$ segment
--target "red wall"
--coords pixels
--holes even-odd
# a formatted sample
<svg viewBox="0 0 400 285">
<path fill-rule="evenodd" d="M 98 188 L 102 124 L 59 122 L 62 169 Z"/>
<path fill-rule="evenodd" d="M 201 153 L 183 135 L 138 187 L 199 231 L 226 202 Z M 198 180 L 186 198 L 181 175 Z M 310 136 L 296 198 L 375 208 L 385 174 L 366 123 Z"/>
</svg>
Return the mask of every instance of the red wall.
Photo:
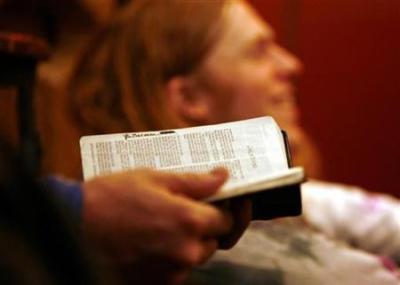
<svg viewBox="0 0 400 285">
<path fill-rule="evenodd" d="M 372 190 L 391 193 L 400 197 L 400 69 L 400 0 L 275 0 L 271 1 L 251 0 L 255 7 L 276 29 L 279 35 L 278 40 L 301 57 L 305 65 L 305 72 L 300 83 L 299 102 L 302 110 L 304 126 L 315 140 L 321 151 L 324 159 L 325 179 L 360 185 Z"/>
</svg>

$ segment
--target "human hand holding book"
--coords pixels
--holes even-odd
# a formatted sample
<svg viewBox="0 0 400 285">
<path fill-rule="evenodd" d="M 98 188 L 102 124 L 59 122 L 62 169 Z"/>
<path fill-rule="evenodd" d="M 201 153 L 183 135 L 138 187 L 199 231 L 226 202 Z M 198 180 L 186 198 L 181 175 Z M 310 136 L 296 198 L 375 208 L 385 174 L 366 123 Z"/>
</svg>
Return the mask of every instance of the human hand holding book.
<svg viewBox="0 0 400 285">
<path fill-rule="evenodd" d="M 214 125 L 180 129 L 146 132 L 88 136 L 82 137 L 80 142 L 83 170 L 85 180 L 97 176 L 134 168 L 147 167 L 154 168 L 165 171 L 180 172 L 201 172 L 208 171 L 216 167 L 225 167 L 230 172 L 230 178 L 218 193 L 206 199 L 210 203 L 245 195 L 250 196 L 253 202 L 253 219 L 265 219 L 280 216 L 301 214 L 301 201 L 299 184 L 305 180 L 303 169 L 298 167 L 290 168 L 286 142 L 281 130 L 271 117 L 262 117 L 253 119 Z"/>
</svg>

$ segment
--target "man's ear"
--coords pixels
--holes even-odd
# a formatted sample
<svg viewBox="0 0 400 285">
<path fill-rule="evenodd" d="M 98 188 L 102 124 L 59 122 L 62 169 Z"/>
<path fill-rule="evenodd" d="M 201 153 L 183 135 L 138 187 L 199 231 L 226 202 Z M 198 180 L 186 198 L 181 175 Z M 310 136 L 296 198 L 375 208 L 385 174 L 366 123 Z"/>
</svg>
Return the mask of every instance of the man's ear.
<svg viewBox="0 0 400 285">
<path fill-rule="evenodd" d="M 183 76 L 176 76 L 168 80 L 165 86 L 165 94 L 168 107 L 183 121 L 191 125 L 194 124 L 206 124 L 210 122 L 212 106 L 211 97 L 207 92 L 196 83 L 194 79 Z"/>
</svg>

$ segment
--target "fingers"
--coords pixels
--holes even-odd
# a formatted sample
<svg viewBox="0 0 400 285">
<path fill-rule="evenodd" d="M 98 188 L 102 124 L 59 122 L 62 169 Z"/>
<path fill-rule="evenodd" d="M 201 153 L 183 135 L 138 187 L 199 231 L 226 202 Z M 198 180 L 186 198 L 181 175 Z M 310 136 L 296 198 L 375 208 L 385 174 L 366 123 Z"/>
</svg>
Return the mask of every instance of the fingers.
<svg viewBox="0 0 400 285">
<path fill-rule="evenodd" d="M 252 209 L 251 200 L 248 198 L 240 198 L 238 199 L 234 199 L 230 200 L 229 211 L 232 215 L 233 219 L 233 226 L 231 232 L 219 239 L 219 248 L 224 249 L 228 249 L 235 245 L 237 241 L 238 241 L 249 224 L 251 220 L 252 214 Z"/>
<path fill-rule="evenodd" d="M 207 239 L 203 241 L 202 240 L 202 245 L 203 251 L 198 263 L 198 264 L 202 264 L 204 263 L 214 254 L 218 247 L 218 241 L 215 239 Z"/>
<path fill-rule="evenodd" d="M 200 203 L 187 198 L 177 196 L 176 200 L 180 207 L 176 207 L 178 218 L 182 223 L 182 225 L 188 233 L 204 237 L 217 237 L 229 233 L 231 230 L 233 222 L 232 216 L 228 213 L 223 212 L 215 207 L 205 203 Z"/>
<path fill-rule="evenodd" d="M 205 262 L 214 254 L 218 247 L 218 241 L 214 238 L 210 238 L 208 239 L 204 239 L 198 240 L 194 239 L 189 241 L 181 247 L 181 251 L 178 255 L 177 262 L 178 267 L 185 268 L 191 267 L 202 264 Z"/>
<path fill-rule="evenodd" d="M 212 171 L 208 173 L 201 174 L 189 173 L 180 174 L 170 173 L 159 173 L 159 178 L 169 189 L 171 191 L 178 194 L 181 194 L 194 199 L 202 199 L 207 197 L 217 192 L 218 190 L 228 178 L 228 171 L 223 168 L 217 168 Z"/>
<path fill-rule="evenodd" d="M 228 246 L 234 243 L 242 233 L 248 223 L 246 215 L 242 217 L 239 215 L 234 217 L 228 212 L 223 212 L 211 205 L 191 200 L 181 196 L 174 196 L 178 200 L 181 206 L 185 205 L 186 209 L 181 209 L 180 213 L 187 231 L 193 234 L 208 238 L 214 238 L 222 235 L 226 235 L 231 232 L 227 241 Z M 207 174 L 185 174 L 159 173 L 161 181 L 174 193 L 184 194 L 184 196 L 197 199 L 204 198 L 214 193 L 226 180 L 228 176 L 227 170 L 223 168 L 217 168 Z M 232 226 L 235 219 L 238 219 L 238 228 L 232 231 Z M 244 210 L 234 208 L 240 212 Z M 241 207 L 243 203 L 237 206 L 237 208 Z"/>
</svg>

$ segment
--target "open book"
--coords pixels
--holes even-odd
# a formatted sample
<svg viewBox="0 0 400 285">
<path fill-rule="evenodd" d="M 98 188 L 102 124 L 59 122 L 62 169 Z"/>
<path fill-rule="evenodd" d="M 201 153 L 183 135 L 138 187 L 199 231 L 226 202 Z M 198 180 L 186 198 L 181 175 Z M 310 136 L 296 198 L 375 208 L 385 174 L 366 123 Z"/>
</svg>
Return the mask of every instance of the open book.
<svg viewBox="0 0 400 285">
<path fill-rule="evenodd" d="M 81 138 L 80 143 L 84 180 L 97 176 L 139 167 L 148 167 L 166 171 L 181 172 L 205 172 L 221 165 L 229 170 L 230 176 L 228 180 L 218 193 L 207 199 L 209 203 L 244 195 L 252 196 L 253 202 L 258 202 L 264 199 L 262 207 L 275 207 L 279 211 L 284 211 L 285 206 L 291 208 L 288 215 L 300 214 L 301 210 L 301 201 L 299 184 L 304 181 L 304 171 L 301 167 L 289 168 L 290 160 L 285 134 L 270 116 L 227 123 L 180 129 L 147 132 L 86 136 Z M 271 194 L 261 196 L 259 192 Z M 258 206 L 257 211 L 265 211 Z"/>
</svg>

